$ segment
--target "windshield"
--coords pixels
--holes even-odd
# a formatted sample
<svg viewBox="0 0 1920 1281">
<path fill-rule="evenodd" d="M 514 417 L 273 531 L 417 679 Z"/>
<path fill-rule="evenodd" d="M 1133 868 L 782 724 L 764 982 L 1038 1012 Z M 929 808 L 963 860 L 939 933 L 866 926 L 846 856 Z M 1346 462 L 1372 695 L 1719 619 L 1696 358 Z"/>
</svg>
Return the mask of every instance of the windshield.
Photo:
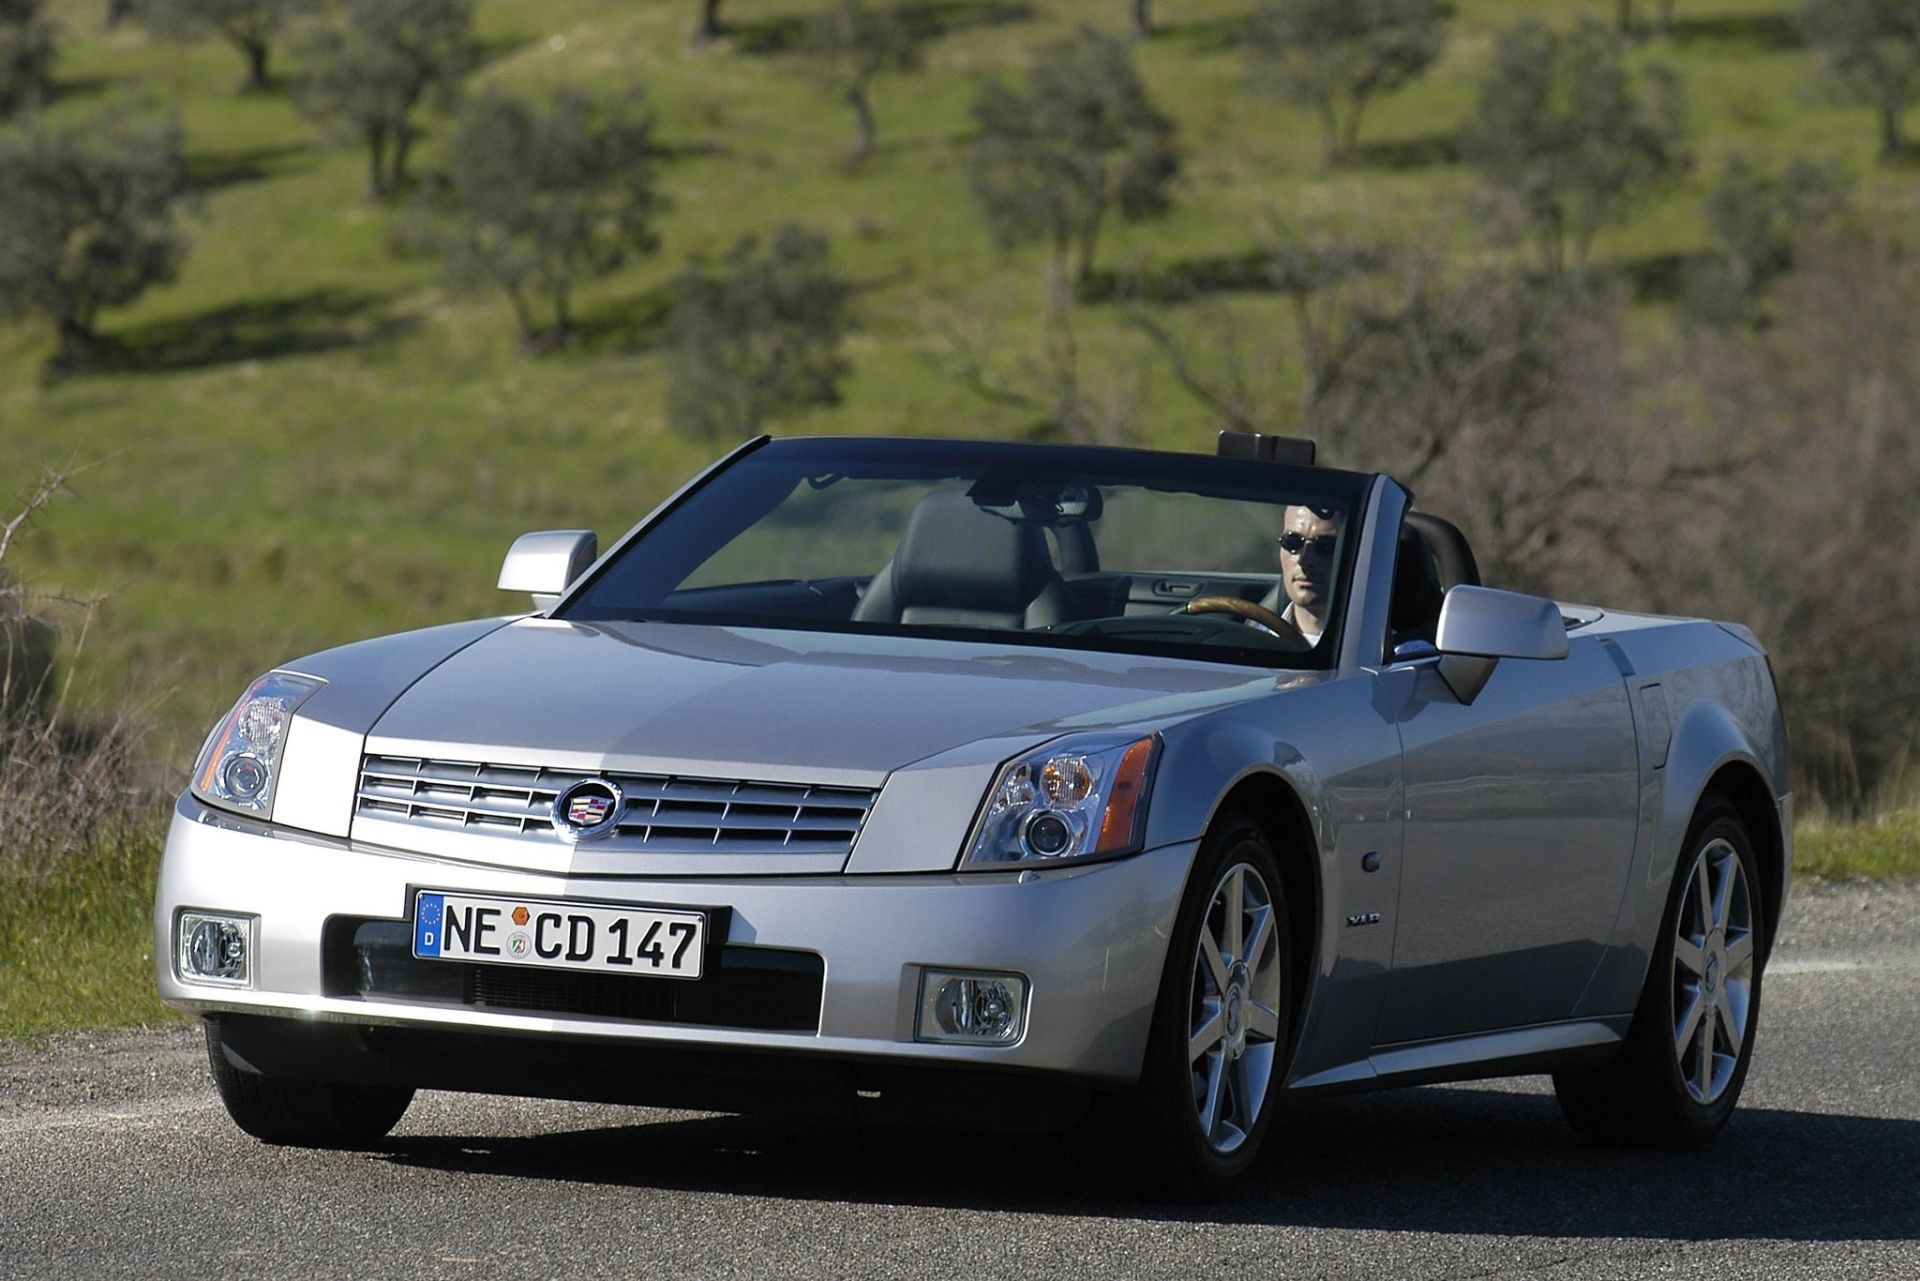
<svg viewBox="0 0 1920 1281">
<path fill-rule="evenodd" d="M 767 442 L 711 476 L 629 543 L 556 613 L 570 621 L 655 620 L 831 631 L 869 631 L 1164 654 L 1273 666 L 1331 666 L 1353 559 L 1366 476 L 1332 470 L 1127 450 L 909 440 L 810 439 Z"/>
</svg>

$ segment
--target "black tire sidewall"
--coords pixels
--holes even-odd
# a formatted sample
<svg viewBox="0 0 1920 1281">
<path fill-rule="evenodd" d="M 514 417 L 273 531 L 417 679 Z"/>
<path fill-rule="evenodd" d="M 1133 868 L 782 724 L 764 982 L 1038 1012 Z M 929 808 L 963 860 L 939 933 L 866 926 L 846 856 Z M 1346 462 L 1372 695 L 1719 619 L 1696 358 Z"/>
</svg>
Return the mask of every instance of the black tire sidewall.
<svg viewBox="0 0 1920 1281">
<path fill-rule="evenodd" d="M 1738 1101 L 1752 1059 L 1760 1009 L 1766 923 L 1762 916 L 1764 901 L 1752 841 L 1737 811 L 1728 803 L 1716 800 L 1701 808 L 1689 832 L 1676 868 L 1641 1004 L 1631 1035 L 1650 1070 L 1657 1060 L 1678 1147 L 1696 1147 L 1711 1138 L 1725 1125 Z M 1733 847 L 1746 879 L 1755 954 L 1745 1033 L 1733 1073 L 1721 1095 L 1708 1105 L 1696 1102 L 1688 1089 L 1671 1041 L 1675 1018 L 1673 983 L 1674 947 L 1684 896 L 1699 858 L 1708 845 L 1723 838 Z"/>
<path fill-rule="evenodd" d="M 1245 815 L 1230 813 L 1219 816 L 1200 848 L 1189 875 L 1164 966 L 1136 1103 L 1151 1139 L 1151 1187 L 1181 1200 L 1210 1200 L 1226 1195 L 1256 1159 L 1275 1112 L 1288 1058 L 1293 971 L 1288 908 L 1275 854 L 1263 828 Z M 1192 967 L 1202 925 L 1220 877 L 1237 862 L 1256 869 L 1270 891 L 1281 973 L 1279 1049 L 1263 1107 L 1245 1141 L 1230 1155 L 1215 1152 L 1200 1133 L 1191 1098 L 1191 1063 L 1186 1057 Z"/>
</svg>

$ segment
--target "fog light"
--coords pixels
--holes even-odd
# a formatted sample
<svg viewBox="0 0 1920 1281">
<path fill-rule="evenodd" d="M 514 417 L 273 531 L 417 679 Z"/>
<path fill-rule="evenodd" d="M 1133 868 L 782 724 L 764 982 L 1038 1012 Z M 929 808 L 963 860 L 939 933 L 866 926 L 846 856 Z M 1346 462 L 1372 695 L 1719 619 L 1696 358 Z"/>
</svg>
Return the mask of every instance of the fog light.
<svg viewBox="0 0 1920 1281">
<path fill-rule="evenodd" d="M 916 1038 L 924 1041 L 1005 1044 L 1016 1042 L 1023 1036 L 1027 979 L 1017 974 L 987 973 L 961 973 L 930 970 L 923 972 Z"/>
<path fill-rule="evenodd" d="M 180 915 L 177 935 L 177 969 L 182 980 L 237 986 L 252 986 L 251 943 L 253 918 L 187 912 Z"/>
</svg>

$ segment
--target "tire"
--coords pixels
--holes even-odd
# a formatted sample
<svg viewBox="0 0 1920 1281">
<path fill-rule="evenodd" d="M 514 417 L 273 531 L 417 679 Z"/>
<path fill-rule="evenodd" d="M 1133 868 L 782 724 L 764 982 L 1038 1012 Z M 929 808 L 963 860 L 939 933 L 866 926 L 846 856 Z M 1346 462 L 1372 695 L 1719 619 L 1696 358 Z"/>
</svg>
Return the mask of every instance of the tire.
<svg viewBox="0 0 1920 1281">
<path fill-rule="evenodd" d="M 1177 918 L 1159 991 L 1140 1082 L 1133 1092 L 1130 1110 L 1146 1142 L 1139 1189 L 1153 1197 L 1185 1201 L 1216 1200 L 1228 1194 L 1254 1162 L 1270 1123 L 1287 1053 L 1293 974 L 1288 910 L 1277 862 L 1265 832 L 1245 814 L 1223 813 L 1200 847 Z M 1240 910 L 1229 913 L 1227 904 L 1235 899 Z"/>
<path fill-rule="evenodd" d="M 1752 841 L 1738 812 L 1723 798 L 1709 797 L 1695 815 L 1678 865 L 1640 1001 L 1621 1052 L 1601 1070 L 1554 1075 L 1555 1092 L 1565 1117 L 1582 1139 L 1607 1146 L 1691 1150 L 1709 1143 L 1731 1117 L 1751 1062 L 1758 1019 L 1765 933 L 1761 887 Z"/>
<path fill-rule="evenodd" d="M 328 1149 L 351 1149 L 372 1146 L 389 1132 L 408 1108 L 414 1093 L 413 1089 L 280 1079 L 245 1071 L 232 1064 L 222 1047 L 217 1021 L 207 1020 L 205 1030 L 211 1076 L 231 1119 L 246 1133 L 269 1144 Z"/>
</svg>

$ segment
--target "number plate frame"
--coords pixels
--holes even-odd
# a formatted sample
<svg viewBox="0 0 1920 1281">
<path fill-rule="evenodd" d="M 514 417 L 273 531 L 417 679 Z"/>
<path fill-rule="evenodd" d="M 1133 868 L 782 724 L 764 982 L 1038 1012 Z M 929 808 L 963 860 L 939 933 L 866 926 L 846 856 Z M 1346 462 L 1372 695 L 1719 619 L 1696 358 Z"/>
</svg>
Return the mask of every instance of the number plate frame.
<svg viewBox="0 0 1920 1281">
<path fill-rule="evenodd" d="M 591 974 L 696 981 L 706 972 L 709 950 L 717 951 L 716 920 L 709 910 L 565 900 L 522 898 L 418 888 L 411 893 L 412 954 L 416 959 L 528 967 Z M 450 916 L 463 924 L 450 928 Z"/>
</svg>

